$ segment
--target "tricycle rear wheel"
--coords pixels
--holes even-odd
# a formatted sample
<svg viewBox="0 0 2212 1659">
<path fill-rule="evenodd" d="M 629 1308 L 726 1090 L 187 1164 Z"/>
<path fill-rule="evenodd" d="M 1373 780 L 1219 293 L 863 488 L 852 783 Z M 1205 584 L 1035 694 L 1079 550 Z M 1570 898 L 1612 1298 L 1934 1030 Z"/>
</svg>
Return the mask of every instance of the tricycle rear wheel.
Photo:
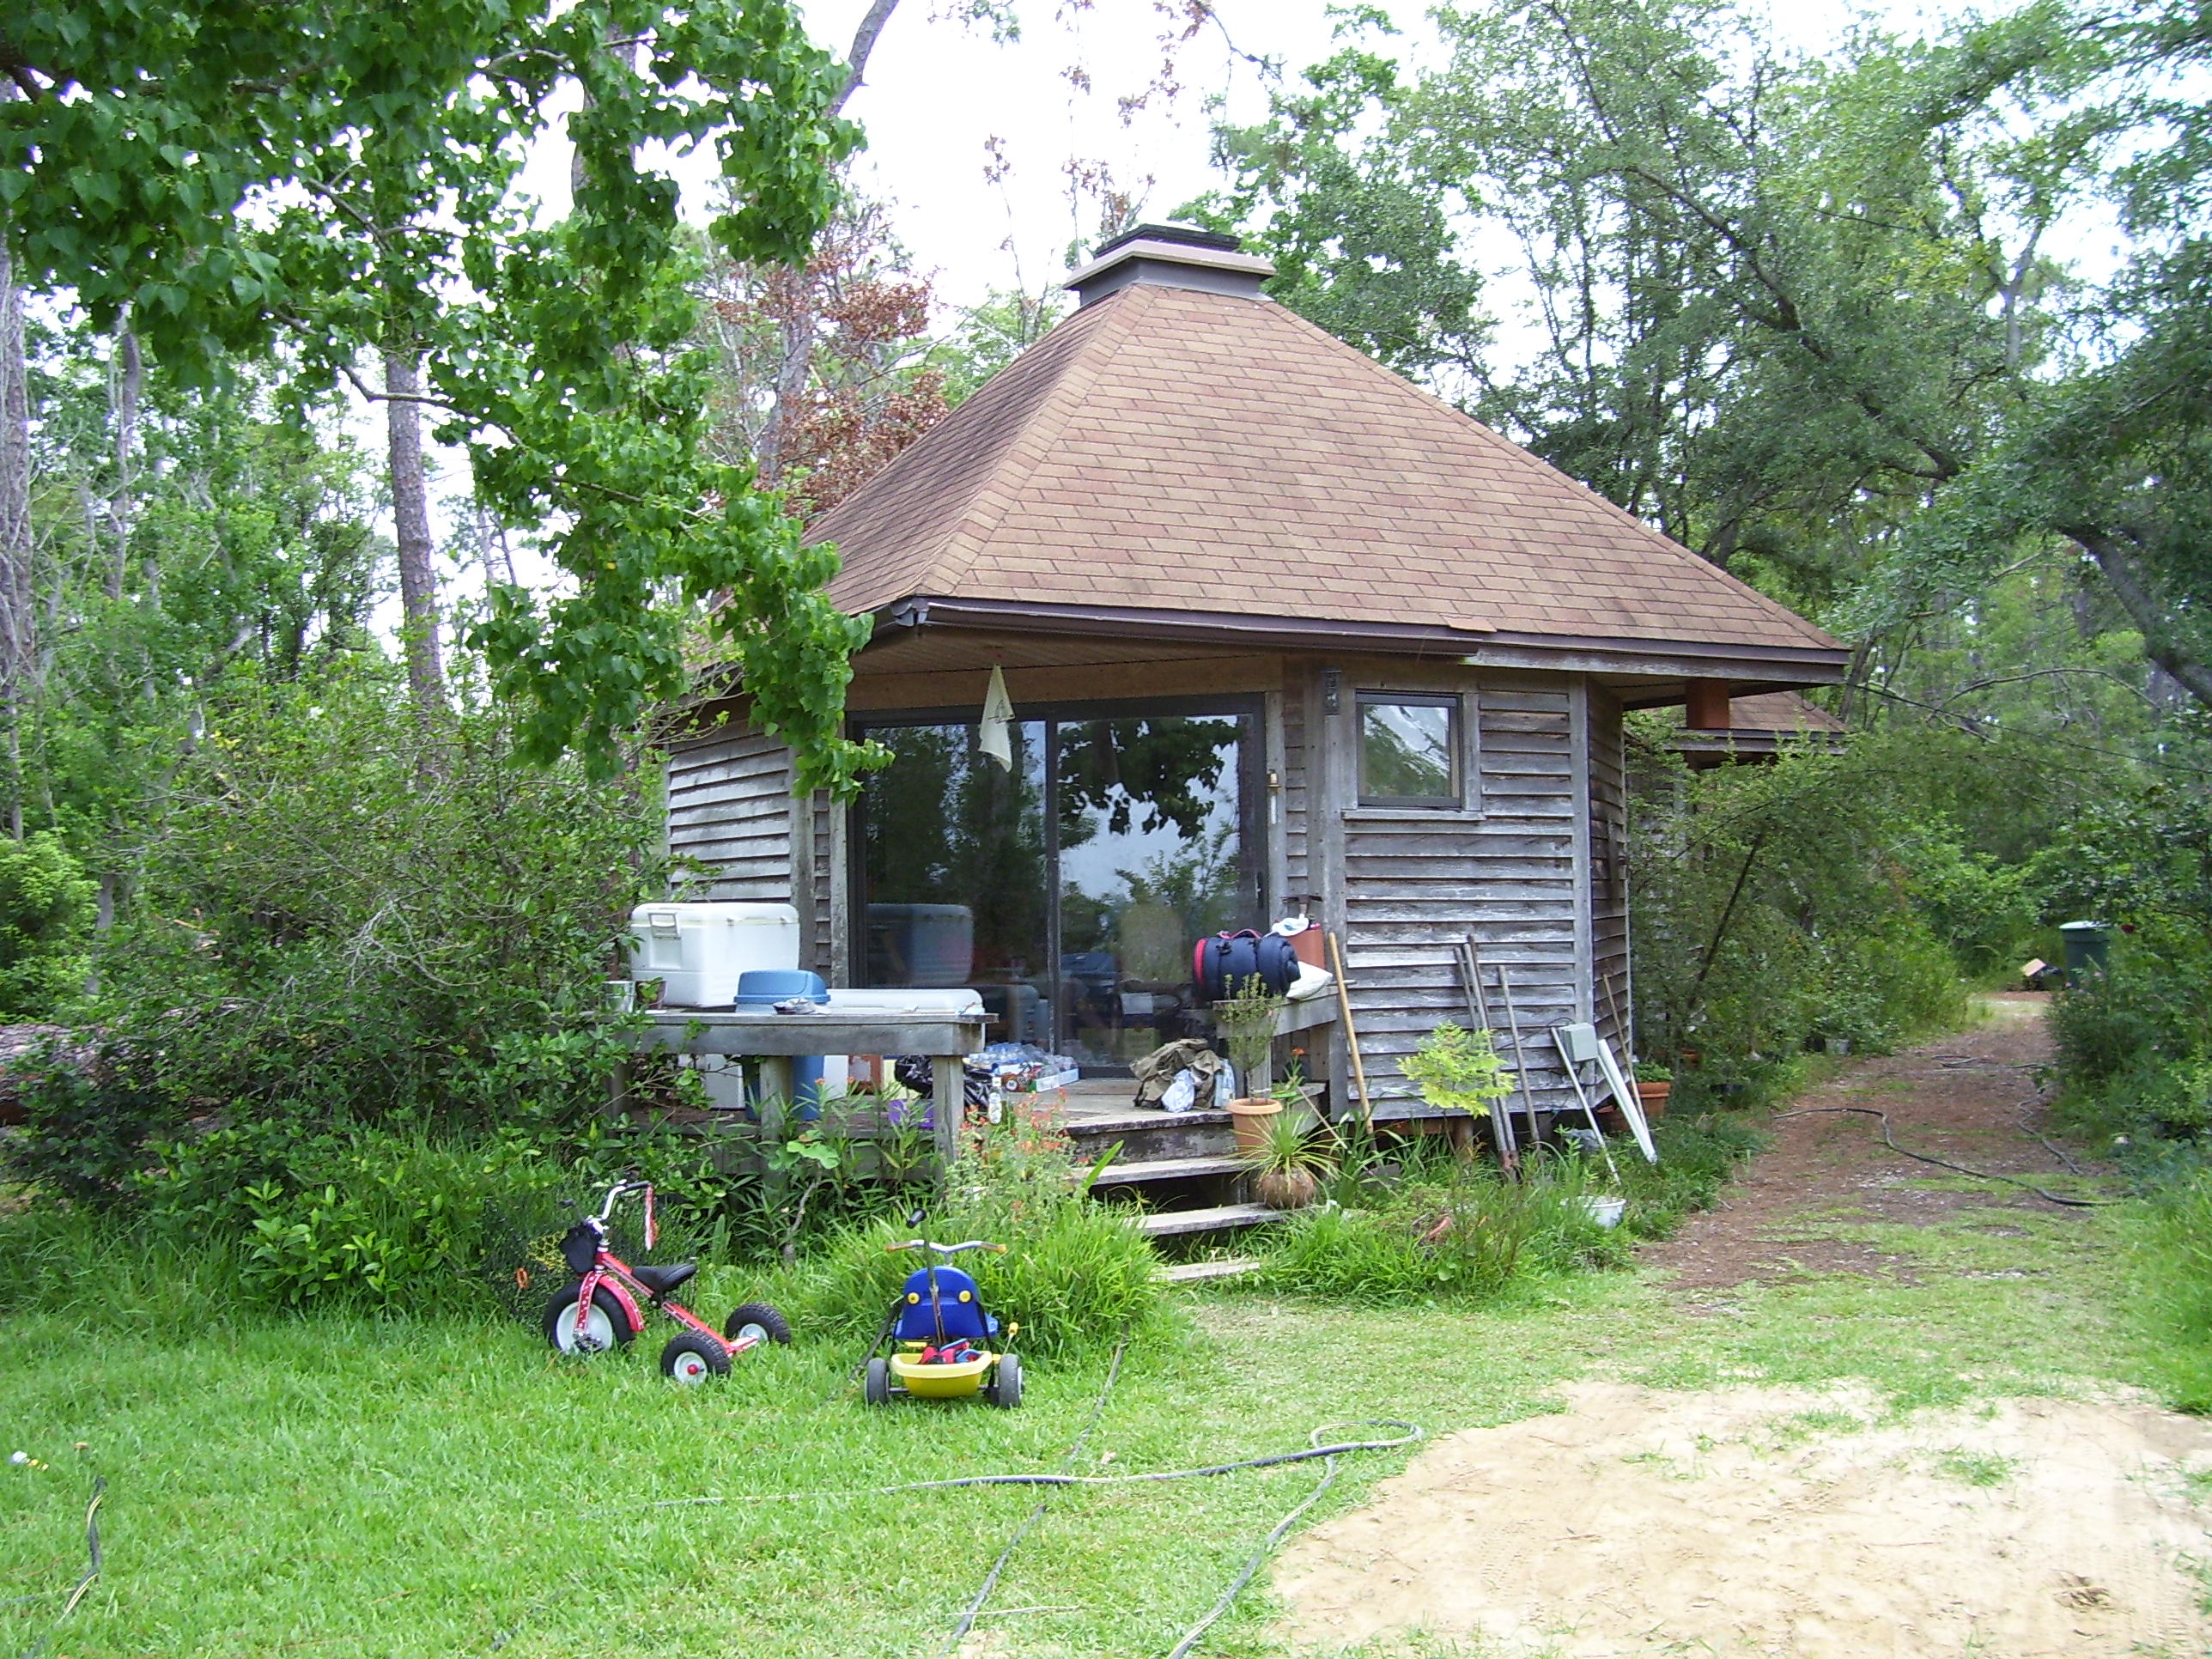
<svg viewBox="0 0 2212 1659">
<path fill-rule="evenodd" d="M 732 1345 L 750 1333 L 757 1342 L 772 1342 L 787 1346 L 793 1340 L 791 1328 L 784 1315 L 772 1304 L 755 1303 L 740 1305 L 732 1312 L 725 1324 L 724 1335 Z"/>
<path fill-rule="evenodd" d="M 989 1402 L 1001 1409 L 1012 1409 L 1019 1405 L 1022 1395 L 1023 1378 L 1018 1357 L 1006 1353 L 998 1360 L 988 1391 Z"/>
<path fill-rule="evenodd" d="M 866 1403 L 872 1406 L 889 1405 L 891 1395 L 890 1372 L 888 1360 L 878 1356 L 868 1360 L 866 1370 L 865 1396 Z"/>
</svg>

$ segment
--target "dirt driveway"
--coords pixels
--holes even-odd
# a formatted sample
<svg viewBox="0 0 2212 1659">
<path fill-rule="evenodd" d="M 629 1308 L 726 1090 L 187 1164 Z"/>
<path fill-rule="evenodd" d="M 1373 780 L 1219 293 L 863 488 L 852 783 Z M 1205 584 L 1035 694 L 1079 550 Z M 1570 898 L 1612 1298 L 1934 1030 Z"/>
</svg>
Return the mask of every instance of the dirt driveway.
<svg viewBox="0 0 2212 1659">
<path fill-rule="evenodd" d="M 1916 1184 L 1940 1171 L 1899 1158 L 1882 1145 L 1879 1121 L 1853 1113 L 1777 1118 L 1769 1149 L 1750 1165 L 1716 1208 L 1690 1218 L 1674 1241 L 1648 1246 L 1640 1255 L 1690 1300 L 1750 1281 L 1836 1272 L 1900 1273 L 1900 1262 L 1856 1243 L 1797 1237 L 1792 1224 L 1806 1218 L 1911 1224 L 1963 1208 L 2051 1209 L 2027 1191 L 1994 1183 L 1968 1192 L 1930 1191 Z M 1856 1062 L 1843 1074 L 1798 1098 L 1796 1108 L 1869 1107 L 1887 1112 L 1898 1143 L 1978 1170 L 2027 1179 L 2063 1171 L 2058 1157 L 2036 1134 L 2044 1126 L 2035 1073 L 2051 1059 L 2043 994 L 2019 993 L 1990 997 L 1989 1023 L 1930 1046 Z"/>
<path fill-rule="evenodd" d="M 2212 1655 L 2205 1571 L 2212 1549 L 2199 1499 L 2212 1481 L 2212 1426 L 2118 1389 L 2077 1398 L 1987 1399 L 1963 1407 L 1900 1412 L 1869 1386 L 1667 1390 L 1588 1381 L 1564 1389 L 1561 1414 L 1441 1438 L 1364 1508 L 1319 1527 L 1287 1552 L 1275 1577 L 1293 1643 L 1305 1651 L 1608 1659 L 1687 1654 L 1802 1659 L 2111 1659 Z M 1968 1206 L 2022 1211 L 2049 1206 L 2016 1188 L 1935 1190 L 1914 1184 L 1937 1172 L 1884 1150 L 1875 1120 L 1850 1115 L 1780 1118 L 1771 1146 L 1718 1206 L 1645 1255 L 1685 1316 L 1719 1308 L 1753 1285 L 1834 1275 L 1910 1278 L 1905 1260 L 1822 1233 L 1822 1223 L 1927 1224 Z M 2036 1178 L 2061 1170 L 2061 1156 L 2038 1138 L 2033 1068 L 2048 1056 L 2039 998 L 2002 998 L 1984 1027 L 1910 1053 L 1863 1061 L 1796 1104 L 1873 1106 L 1890 1113 L 1898 1141 L 1977 1169 Z"/>
</svg>

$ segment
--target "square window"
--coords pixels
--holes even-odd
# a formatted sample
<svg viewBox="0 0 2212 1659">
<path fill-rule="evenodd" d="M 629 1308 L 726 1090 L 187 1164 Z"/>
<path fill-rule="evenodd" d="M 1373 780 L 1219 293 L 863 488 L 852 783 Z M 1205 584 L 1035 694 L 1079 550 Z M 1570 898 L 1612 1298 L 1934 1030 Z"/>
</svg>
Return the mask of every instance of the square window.
<svg viewBox="0 0 2212 1659">
<path fill-rule="evenodd" d="M 1461 757 L 1461 701 L 1457 696 L 1364 692 L 1358 698 L 1359 799 L 1363 805 L 1457 808 L 1464 805 Z"/>
</svg>

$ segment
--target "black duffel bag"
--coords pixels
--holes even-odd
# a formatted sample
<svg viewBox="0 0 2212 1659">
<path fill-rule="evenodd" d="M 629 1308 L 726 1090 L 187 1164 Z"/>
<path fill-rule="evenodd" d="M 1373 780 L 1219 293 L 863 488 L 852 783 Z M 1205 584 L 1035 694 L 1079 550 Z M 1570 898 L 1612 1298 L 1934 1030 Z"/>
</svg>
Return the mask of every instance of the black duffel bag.
<svg viewBox="0 0 2212 1659">
<path fill-rule="evenodd" d="M 1267 991 L 1278 996 L 1285 993 L 1298 975 L 1300 963 L 1290 939 L 1279 934 L 1247 930 L 1233 933 L 1225 932 L 1198 940 L 1194 951 L 1194 979 L 1200 999 L 1208 1002 L 1221 1000 L 1246 988 L 1249 981 L 1256 977 Z"/>
</svg>

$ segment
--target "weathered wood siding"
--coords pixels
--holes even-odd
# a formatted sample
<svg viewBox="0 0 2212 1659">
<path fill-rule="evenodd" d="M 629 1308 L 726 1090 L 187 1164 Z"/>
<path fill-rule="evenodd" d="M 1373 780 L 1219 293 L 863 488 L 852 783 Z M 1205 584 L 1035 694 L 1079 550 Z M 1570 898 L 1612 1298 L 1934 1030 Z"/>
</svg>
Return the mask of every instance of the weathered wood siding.
<svg viewBox="0 0 2212 1659">
<path fill-rule="evenodd" d="M 1401 1064 L 1441 1019 L 1467 1018 L 1454 942 L 1471 933 L 1482 957 L 1492 1024 L 1510 1062 L 1513 1050 L 1502 970 L 1526 1047 L 1522 1059 L 1540 1109 L 1566 1109 L 1573 1102 L 1547 1034 L 1558 1024 L 1594 1018 L 1622 1053 L 1627 1048 L 1615 1017 L 1629 1007 L 1620 709 L 1601 690 L 1569 677 L 1346 663 L 1337 713 L 1325 713 L 1319 665 L 1291 664 L 1271 706 L 1281 724 L 1267 750 L 1279 773 L 1279 822 L 1267 823 L 1273 906 L 1318 896 L 1320 918 L 1343 939 L 1353 1010 L 1378 1116 L 1429 1115 Z M 802 806 L 789 796 L 790 757 L 781 746 L 735 725 L 672 750 L 668 779 L 669 848 L 711 871 L 703 896 L 793 903 L 801 911 L 803 963 L 836 983 L 850 983 L 848 817 L 819 795 Z M 1377 689 L 1461 694 L 1470 784 L 1462 810 L 1363 809 L 1358 804 L 1356 726 L 1358 691 Z M 1340 1108 L 1352 1104 L 1346 1044 L 1326 1030 L 1310 1033 L 1310 1065 Z"/>
<path fill-rule="evenodd" d="M 800 918 L 800 963 L 835 983 L 848 982 L 836 918 L 843 908 L 843 817 L 818 793 L 803 804 L 791 796 L 791 755 L 782 744 L 734 723 L 702 739 L 672 746 L 668 759 L 667 798 L 668 843 L 671 856 L 691 860 L 708 873 L 695 890 L 702 898 L 793 903 Z"/>
<path fill-rule="evenodd" d="M 1430 1115 L 1400 1065 L 1441 1019 L 1466 1020 L 1466 996 L 1453 945 L 1471 933 L 1480 954 L 1499 1048 L 1512 1053 L 1502 971 L 1526 1046 L 1525 1062 L 1539 1109 L 1560 1109 L 1571 1100 L 1547 1034 L 1552 1026 L 1579 1017 L 1577 930 L 1586 896 L 1578 855 L 1576 726 L 1569 679 L 1532 676 L 1484 680 L 1442 673 L 1420 680 L 1346 670 L 1339 714 L 1322 720 L 1321 769 L 1328 780 L 1325 811 L 1310 828 L 1316 839 L 1334 842 L 1322 865 L 1341 863 L 1340 895 L 1331 907 L 1342 927 L 1354 1017 L 1378 1116 Z M 1473 784 L 1464 811 L 1361 809 L 1357 802 L 1356 701 L 1358 690 L 1460 690 L 1474 730 Z"/>
<path fill-rule="evenodd" d="M 1589 762 L 1591 842 L 1594 853 L 1591 886 L 1595 977 L 1593 1017 L 1625 1064 L 1632 1045 L 1626 844 L 1626 799 L 1621 712 L 1619 703 L 1599 687 L 1589 692 Z"/>
<path fill-rule="evenodd" d="M 793 800 L 789 792 L 791 756 L 783 744 L 733 724 L 699 740 L 673 746 L 669 753 L 667 789 L 670 852 L 672 857 L 691 860 L 711 873 L 700 896 L 717 899 L 774 902 L 791 901 Z"/>
<path fill-rule="evenodd" d="M 1317 678 L 1310 673 L 1291 677 L 1281 696 L 1284 771 L 1279 798 L 1285 856 L 1285 890 L 1268 895 L 1269 902 L 1284 909 L 1317 891 L 1311 866 L 1310 834 L 1312 777 L 1310 733 L 1318 707 Z"/>
</svg>

